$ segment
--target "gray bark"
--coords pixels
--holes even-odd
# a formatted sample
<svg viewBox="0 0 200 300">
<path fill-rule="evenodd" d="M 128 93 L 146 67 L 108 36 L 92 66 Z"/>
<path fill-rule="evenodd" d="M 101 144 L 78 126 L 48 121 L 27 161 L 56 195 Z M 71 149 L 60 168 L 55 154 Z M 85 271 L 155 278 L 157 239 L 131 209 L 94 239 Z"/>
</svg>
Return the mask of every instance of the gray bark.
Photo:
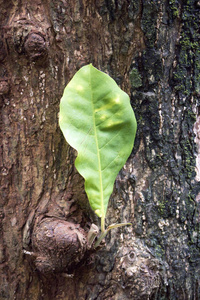
<svg viewBox="0 0 200 300">
<path fill-rule="evenodd" d="M 199 1 L 161 1 L 105 0 L 91 1 L 87 0 L 51 1 L 5 1 L 1 0 L 0 79 L 0 104 L 1 110 L 0 133 L 1 142 L 0 159 L 1 189 L 0 212 L 0 299 L 109 299 L 113 300 L 144 299 L 200 299 L 199 264 L 199 249 L 200 151 L 199 118 L 200 78 L 199 16 L 200 8 Z M 87 248 L 85 237 L 92 223 L 100 224 L 90 208 L 84 190 L 84 183 L 74 166 L 75 152 L 66 144 L 58 125 L 59 102 L 65 86 L 79 68 L 87 63 L 91 63 L 114 78 L 129 95 L 138 123 L 138 130 L 134 149 L 127 163 L 118 175 L 110 201 L 106 220 L 107 224 L 118 222 L 132 222 L 133 226 L 113 230 L 106 236 L 106 245 L 96 250 Z M 68 249 L 65 232 L 73 234 L 74 252 L 61 249 L 63 235 Z M 56 236 L 45 235 L 46 229 L 54 231 L 59 228 Z M 71 233 L 68 222 L 76 224 Z M 78 257 L 72 254 L 80 249 Z"/>
</svg>

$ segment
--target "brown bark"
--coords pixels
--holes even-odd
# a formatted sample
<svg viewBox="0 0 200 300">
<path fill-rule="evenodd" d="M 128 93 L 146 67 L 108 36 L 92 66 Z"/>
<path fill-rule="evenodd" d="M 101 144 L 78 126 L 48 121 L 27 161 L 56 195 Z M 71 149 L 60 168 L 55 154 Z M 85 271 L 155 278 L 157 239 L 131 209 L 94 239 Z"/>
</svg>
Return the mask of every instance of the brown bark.
<svg viewBox="0 0 200 300">
<path fill-rule="evenodd" d="M 199 276 L 199 196 L 200 192 L 199 177 L 199 94 L 200 54 L 199 43 L 199 1 L 165 1 L 161 2 L 124 0 L 108 1 L 104 0 L 94 1 L 87 0 L 51 1 L 9 1 L 1 1 L 0 73 L 1 141 L 0 156 L 1 186 L 0 215 L 1 224 L 0 247 L 0 299 L 139 299 L 200 299 Z M 129 95 L 138 120 L 138 131 L 134 151 L 117 178 L 107 215 L 107 224 L 118 222 L 132 222 L 134 226 L 112 230 L 106 238 L 106 245 L 95 251 L 87 245 L 86 236 L 92 223 L 99 224 L 99 220 L 90 209 L 84 190 L 84 182 L 74 168 L 75 152 L 67 145 L 58 126 L 59 102 L 65 86 L 80 67 L 90 62 L 96 67 L 110 74 Z"/>
</svg>

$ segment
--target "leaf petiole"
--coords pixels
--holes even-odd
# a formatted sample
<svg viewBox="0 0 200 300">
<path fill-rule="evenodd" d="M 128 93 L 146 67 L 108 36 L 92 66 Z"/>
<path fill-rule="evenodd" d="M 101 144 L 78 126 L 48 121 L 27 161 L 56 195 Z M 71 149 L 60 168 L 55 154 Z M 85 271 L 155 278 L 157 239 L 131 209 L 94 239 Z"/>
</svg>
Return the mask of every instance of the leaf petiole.
<svg viewBox="0 0 200 300">
<path fill-rule="evenodd" d="M 105 232 L 105 217 L 101 217 L 101 231 L 102 233 Z"/>
<path fill-rule="evenodd" d="M 94 246 L 94 248 L 97 248 L 100 244 L 101 242 L 105 237 L 110 230 L 116 228 L 129 225 L 133 225 L 130 223 L 121 223 L 117 224 L 112 224 L 108 226 L 106 230 L 104 228 L 104 231 L 102 231 Z M 105 218 L 104 221 L 105 223 Z M 102 219 L 101 220 L 102 222 Z M 102 223 L 101 224 L 102 226 Z"/>
</svg>

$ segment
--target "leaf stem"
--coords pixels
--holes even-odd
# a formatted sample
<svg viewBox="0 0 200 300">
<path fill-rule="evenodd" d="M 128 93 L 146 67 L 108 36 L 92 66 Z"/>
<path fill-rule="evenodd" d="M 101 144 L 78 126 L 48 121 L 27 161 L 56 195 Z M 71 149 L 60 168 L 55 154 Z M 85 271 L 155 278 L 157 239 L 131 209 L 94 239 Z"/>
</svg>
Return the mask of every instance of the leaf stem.
<svg viewBox="0 0 200 300">
<path fill-rule="evenodd" d="M 126 223 L 112 224 L 108 226 L 106 230 L 105 229 L 105 218 L 101 218 L 101 233 L 94 246 L 94 248 L 97 248 L 100 244 L 103 239 L 104 239 L 107 234 L 109 230 L 120 227 L 129 225 L 133 225 L 130 223 Z M 104 230 L 102 230 L 102 225 L 103 227 Z"/>
<path fill-rule="evenodd" d="M 101 217 L 101 231 L 102 233 L 105 232 L 105 217 Z"/>
<path fill-rule="evenodd" d="M 97 240 L 97 241 L 94 246 L 94 248 L 97 248 L 100 244 L 103 239 L 104 239 L 108 232 L 107 228 L 104 232 L 102 232 Z"/>
</svg>

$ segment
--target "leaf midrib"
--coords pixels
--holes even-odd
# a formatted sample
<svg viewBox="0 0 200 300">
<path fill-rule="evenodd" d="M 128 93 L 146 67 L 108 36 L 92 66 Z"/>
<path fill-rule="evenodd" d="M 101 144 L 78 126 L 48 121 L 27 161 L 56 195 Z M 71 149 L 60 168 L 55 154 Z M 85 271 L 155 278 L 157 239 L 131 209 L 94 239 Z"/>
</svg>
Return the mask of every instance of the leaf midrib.
<svg viewBox="0 0 200 300">
<path fill-rule="evenodd" d="M 96 125 L 95 118 L 95 112 L 93 100 L 94 99 L 93 94 L 91 78 L 91 68 L 90 71 L 90 81 L 91 95 L 92 109 L 93 119 L 94 133 L 96 146 L 97 152 L 98 163 L 99 175 L 100 186 L 101 202 L 101 211 L 102 215 L 101 218 L 105 218 L 104 209 L 104 205 L 103 188 L 102 176 L 101 169 L 101 160 L 100 156 L 99 145 L 97 135 Z"/>
</svg>

